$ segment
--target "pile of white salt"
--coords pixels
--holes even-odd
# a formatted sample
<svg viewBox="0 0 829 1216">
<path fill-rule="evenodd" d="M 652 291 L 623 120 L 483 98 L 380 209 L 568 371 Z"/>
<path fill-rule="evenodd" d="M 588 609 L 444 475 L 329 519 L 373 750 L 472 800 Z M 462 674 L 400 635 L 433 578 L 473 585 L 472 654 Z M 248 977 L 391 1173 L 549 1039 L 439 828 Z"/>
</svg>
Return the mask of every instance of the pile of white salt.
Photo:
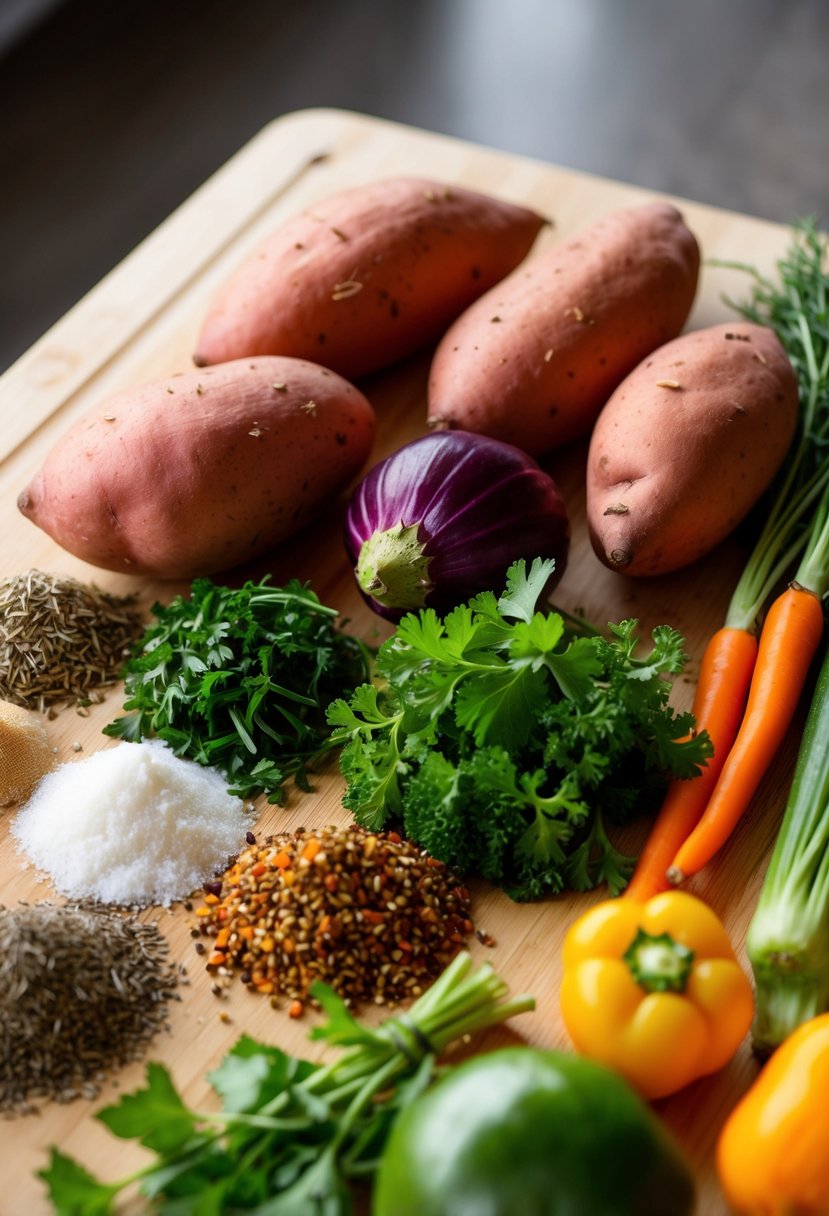
<svg viewBox="0 0 829 1216">
<path fill-rule="evenodd" d="M 217 771 L 177 757 L 163 742 L 154 740 L 137 743 L 122 742 L 79 761 L 64 764 L 42 778 L 29 802 L 17 814 L 11 827 L 17 842 L 32 864 L 50 877 L 58 893 L 70 899 L 94 899 L 104 903 L 142 906 L 165 905 L 185 897 L 226 867 L 228 857 L 237 854 L 244 845 L 247 825 L 242 801 L 226 792 L 226 779 Z"/>
</svg>

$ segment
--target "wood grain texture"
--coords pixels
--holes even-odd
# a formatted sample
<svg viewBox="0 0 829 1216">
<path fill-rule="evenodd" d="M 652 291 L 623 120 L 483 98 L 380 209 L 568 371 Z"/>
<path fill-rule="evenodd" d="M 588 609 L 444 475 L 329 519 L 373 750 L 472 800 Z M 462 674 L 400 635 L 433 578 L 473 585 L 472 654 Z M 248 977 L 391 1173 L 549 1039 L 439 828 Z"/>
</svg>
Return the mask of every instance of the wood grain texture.
<svg viewBox="0 0 829 1216">
<path fill-rule="evenodd" d="M 538 242 L 556 240 L 613 208 L 655 197 L 647 191 L 345 112 L 311 109 L 278 120 L 264 130 L 0 378 L 0 492 L 1 578 L 35 567 L 76 577 L 120 593 L 136 591 L 144 608 L 186 589 L 183 585 L 152 583 L 95 570 L 63 552 L 18 513 L 15 499 L 74 416 L 119 389 L 186 368 L 209 298 L 231 269 L 282 220 L 334 191 L 389 174 L 416 174 L 467 185 L 537 208 L 555 224 Z M 630 580 L 602 568 L 589 547 L 584 516 L 584 445 L 574 445 L 545 462 L 558 480 L 571 512 L 573 536 L 570 563 L 555 595 L 557 604 L 601 622 L 636 615 L 647 628 L 665 621 L 685 631 L 693 663 L 676 687 L 675 703 L 690 706 L 695 668 L 707 635 L 719 625 L 746 552 L 733 537 L 695 567 L 657 580 Z M 190 982 L 171 1012 L 171 1033 L 156 1040 L 149 1055 L 169 1065 L 186 1099 L 198 1106 L 210 1098 L 204 1076 L 243 1031 L 316 1059 L 321 1049 L 305 1042 L 311 1016 L 297 1023 L 236 984 L 219 1004 L 189 936 L 191 916 L 181 906 L 147 911 L 169 937 L 173 958 L 187 966 Z M 473 945 L 517 990 L 533 991 L 539 1008 L 478 1044 L 490 1047 L 514 1038 L 542 1046 L 567 1045 L 558 1010 L 561 940 L 573 917 L 603 893 L 518 905 L 483 884 L 472 884 L 475 922 L 496 940 L 493 948 Z M 89 1117 L 93 1110 L 140 1083 L 144 1067 L 136 1063 L 106 1085 L 99 1101 L 47 1107 L 40 1116 L 5 1122 L 0 1140 L 1 1211 L 6 1216 L 33 1216 L 49 1210 L 33 1171 L 45 1164 L 47 1146 L 54 1142 L 104 1176 L 118 1176 L 142 1161 L 142 1152 L 116 1141 Z M 740 942 L 752 910 L 791 774 L 797 739 L 793 736 L 779 755 L 745 821 L 717 860 L 692 888 L 713 906 Z M 722 1119 L 756 1073 L 747 1042 L 725 1071 L 657 1105 L 698 1173 L 700 1216 L 721 1216 L 726 1210 L 715 1179 L 712 1152 Z M 355 633 L 375 642 L 389 631 L 362 605 L 339 539 L 342 500 L 319 522 L 242 576 L 309 579 L 322 600 L 338 607 Z M 425 390 L 430 352 L 425 353 L 361 384 L 378 411 L 378 436 L 371 462 L 425 431 Z M 704 258 L 749 261 L 770 272 L 788 240 L 780 226 L 675 199 L 701 243 Z M 339 777 L 334 766 L 320 775 L 313 796 L 292 792 L 284 809 L 264 808 L 256 831 L 278 831 L 345 819 Z M 60 760 L 71 760 L 109 744 L 99 732 L 121 709 L 115 689 L 86 719 L 67 709 L 47 726 Z M 51 887 L 25 867 L 9 836 L 9 810 L 0 817 L 0 897 L 5 905 L 52 897 Z M 729 319 L 722 292 L 740 296 L 746 284 L 739 272 L 706 266 L 690 327 Z M 631 844 L 642 840 L 642 825 L 631 835 Z"/>
</svg>

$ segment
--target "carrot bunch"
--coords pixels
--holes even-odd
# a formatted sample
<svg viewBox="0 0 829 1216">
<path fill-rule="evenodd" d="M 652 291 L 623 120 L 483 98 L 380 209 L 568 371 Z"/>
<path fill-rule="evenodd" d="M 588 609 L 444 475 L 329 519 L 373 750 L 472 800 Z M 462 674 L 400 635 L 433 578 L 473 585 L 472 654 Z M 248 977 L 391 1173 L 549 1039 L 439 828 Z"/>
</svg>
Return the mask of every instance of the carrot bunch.
<svg viewBox="0 0 829 1216">
<path fill-rule="evenodd" d="M 824 630 L 823 599 L 829 589 L 829 462 L 824 457 L 829 438 L 829 276 L 824 268 L 826 243 L 810 220 L 797 225 L 792 246 L 778 264 L 780 285 L 741 265 L 754 279 L 750 302 L 734 307 L 749 320 L 775 329 L 799 377 L 801 400 L 798 434 L 767 519 L 731 598 L 724 626 L 713 635 L 703 657 L 693 710 L 699 728 L 709 731 L 715 751 L 698 779 L 672 782 L 626 893 L 642 900 L 699 872 L 729 838 L 751 801 L 792 720 Z M 774 595 L 781 582 L 798 563 L 786 589 Z M 771 599 L 761 630 L 757 632 L 764 606 Z"/>
</svg>

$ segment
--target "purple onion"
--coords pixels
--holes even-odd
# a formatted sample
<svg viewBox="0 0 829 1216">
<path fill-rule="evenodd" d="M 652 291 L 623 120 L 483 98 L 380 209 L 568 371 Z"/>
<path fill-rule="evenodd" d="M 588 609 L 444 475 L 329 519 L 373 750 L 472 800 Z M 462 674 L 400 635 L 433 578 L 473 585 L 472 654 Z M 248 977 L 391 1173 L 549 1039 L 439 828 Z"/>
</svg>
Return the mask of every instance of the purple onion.
<svg viewBox="0 0 829 1216">
<path fill-rule="evenodd" d="M 554 481 L 530 455 L 511 445 L 485 436 L 456 430 L 435 432 L 409 443 L 373 467 L 357 487 L 350 502 L 346 519 L 346 544 L 360 589 L 370 606 L 380 615 L 395 621 L 406 612 L 429 606 L 442 614 L 483 590 L 502 591 L 507 569 L 517 559 L 554 558 L 557 566 L 551 587 L 565 571 L 569 539 L 569 523 L 565 505 Z"/>
</svg>

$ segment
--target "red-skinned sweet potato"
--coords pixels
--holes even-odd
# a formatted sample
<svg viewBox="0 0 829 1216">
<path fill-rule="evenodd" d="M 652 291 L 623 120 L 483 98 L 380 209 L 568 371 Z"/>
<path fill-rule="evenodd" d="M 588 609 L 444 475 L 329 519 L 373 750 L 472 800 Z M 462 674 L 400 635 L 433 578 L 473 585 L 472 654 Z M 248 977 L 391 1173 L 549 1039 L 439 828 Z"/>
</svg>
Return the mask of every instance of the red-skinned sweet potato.
<svg viewBox="0 0 829 1216">
<path fill-rule="evenodd" d="M 281 354 L 313 360 L 353 379 L 390 364 L 437 340 L 452 320 L 478 296 L 511 271 L 527 253 L 545 221 L 533 211 L 468 189 L 415 178 L 396 178 L 365 184 L 320 201 L 310 210 L 290 220 L 246 260 L 219 291 L 200 332 L 193 361 L 200 366 L 254 355 Z"/>
<path fill-rule="evenodd" d="M 208 575 L 252 560 L 304 526 L 328 498 L 342 490 L 361 468 L 370 451 L 374 432 L 374 411 L 362 393 L 335 373 L 299 359 L 264 357 L 186 373 L 122 392 L 80 417 L 47 456 L 44 466 L 19 496 L 18 508 L 65 549 L 93 565 L 117 571 L 180 579 Z"/>
<path fill-rule="evenodd" d="M 543 454 L 589 432 L 604 402 L 619 382 L 650 351 L 680 333 L 693 303 L 699 271 L 699 246 L 674 206 L 656 201 L 609 214 L 570 239 L 534 255 L 458 317 L 438 345 L 430 372 L 428 411 L 430 425 L 476 431 L 513 444 L 534 455 Z"/>
<path fill-rule="evenodd" d="M 622 382 L 603 409 L 592 434 L 587 467 L 587 518 L 594 551 L 607 566 L 633 576 L 658 575 L 681 567 L 699 558 L 732 531 L 770 483 L 786 455 L 794 435 L 798 409 L 797 377 L 773 330 L 740 321 L 686 333 L 653 353 Z"/>
</svg>

